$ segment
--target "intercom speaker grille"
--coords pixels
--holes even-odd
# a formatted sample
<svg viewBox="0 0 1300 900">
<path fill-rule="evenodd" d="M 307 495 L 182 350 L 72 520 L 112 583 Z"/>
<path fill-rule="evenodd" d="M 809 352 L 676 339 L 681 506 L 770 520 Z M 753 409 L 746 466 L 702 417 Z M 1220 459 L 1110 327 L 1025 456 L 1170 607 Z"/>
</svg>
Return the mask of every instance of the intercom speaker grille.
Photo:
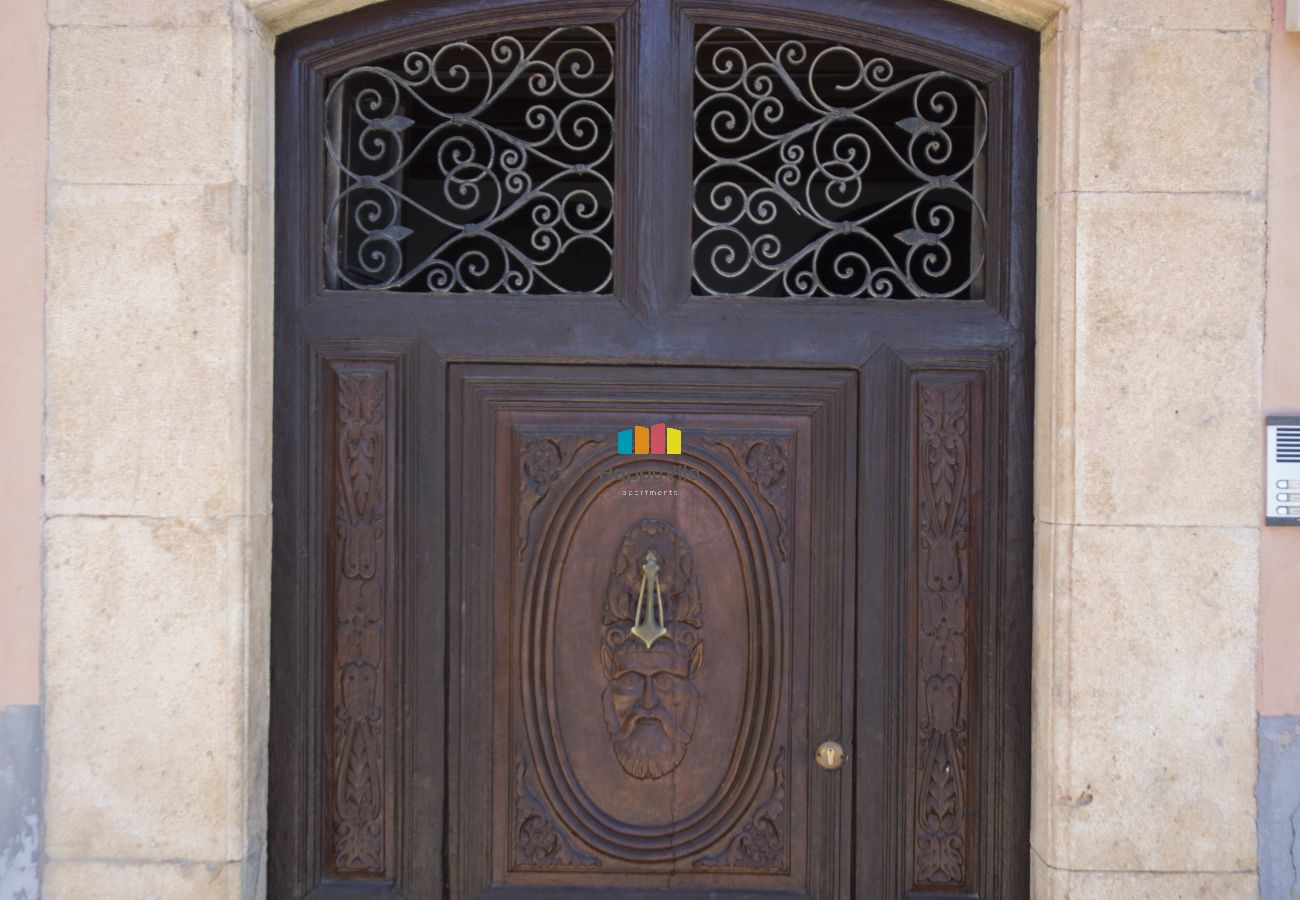
<svg viewBox="0 0 1300 900">
<path fill-rule="evenodd" d="M 1300 526 L 1300 417 L 1290 416 L 1270 416 L 1265 419 L 1267 437 L 1265 501 L 1266 524 Z"/>
<path fill-rule="evenodd" d="M 1276 451 L 1276 461 L 1280 463 L 1300 463 L 1300 426 L 1285 426 L 1277 428 Z"/>
</svg>

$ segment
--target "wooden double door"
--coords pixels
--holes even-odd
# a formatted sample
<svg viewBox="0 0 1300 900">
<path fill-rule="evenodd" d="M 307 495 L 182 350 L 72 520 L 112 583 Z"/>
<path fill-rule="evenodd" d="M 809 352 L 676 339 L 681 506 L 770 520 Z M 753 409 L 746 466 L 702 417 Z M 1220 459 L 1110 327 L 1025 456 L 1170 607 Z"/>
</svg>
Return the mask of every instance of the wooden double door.
<svg viewBox="0 0 1300 900">
<path fill-rule="evenodd" d="M 465 3 L 389 3 L 285 35 L 278 52 L 276 380 L 269 887 L 270 897 L 545 898 L 1012 898 L 1028 896 L 1029 463 L 1036 35 L 940 2 L 810 0 L 796 5 L 664 0 Z"/>
</svg>

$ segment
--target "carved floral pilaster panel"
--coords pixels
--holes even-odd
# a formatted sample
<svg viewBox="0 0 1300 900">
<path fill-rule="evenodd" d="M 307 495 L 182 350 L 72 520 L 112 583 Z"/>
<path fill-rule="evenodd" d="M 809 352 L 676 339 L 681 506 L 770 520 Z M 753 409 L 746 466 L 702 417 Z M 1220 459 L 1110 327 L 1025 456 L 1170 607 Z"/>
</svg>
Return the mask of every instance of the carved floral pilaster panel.
<svg viewBox="0 0 1300 900">
<path fill-rule="evenodd" d="M 339 364 L 334 367 L 333 441 L 327 455 L 333 526 L 326 536 L 331 545 L 332 570 L 328 582 L 332 595 L 333 658 L 329 661 L 333 716 L 328 777 L 332 824 L 329 865 L 339 877 L 382 877 L 386 871 L 388 828 L 385 806 L 390 775 L 385 752 L 389 713 L 384 704 L 389 662 L 385 657 L 390 549 L 392 533 L 389 451 L 392 433 L 391 370 L 388 366 Z"/>
<path fill-rule="evenodd" d="M 968 380 L 936 379 L 918 384 L 914 470 L 916 631 L 914 837 L 914 884 L 921 886 L 964 885 L 968 876 L 968 850 L 969 710 L 971 683 L 968 658 L 968 620 L 971 614 L 970 547 L 972 484 L 971 384 Z"/>
</svg>

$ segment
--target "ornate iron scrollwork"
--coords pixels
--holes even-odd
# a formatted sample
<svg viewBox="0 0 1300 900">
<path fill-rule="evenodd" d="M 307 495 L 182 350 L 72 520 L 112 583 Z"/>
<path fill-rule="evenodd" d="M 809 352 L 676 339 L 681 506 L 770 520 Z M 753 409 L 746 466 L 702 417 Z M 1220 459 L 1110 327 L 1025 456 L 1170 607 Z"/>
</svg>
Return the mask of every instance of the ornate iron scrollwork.
<svg viewBox="0 0 1300 900">
<path fill-rule="evenodd" d="M 795 297 L 852 297 L 906 299 L 975 296 L 983 266 L 986 217 L 981 203 L 983 155 L 987 139 L 987 104 L 980 85 L 950 72 L 824 40 L 791 38 L 732 27 L 701 28 L 696 38 L 693 268 L 695 293 Z"/>
<path fill-rule="evenodd" d="M 341 289 L 425 290 L 434 292 L 607 293 L 611 285 L 614 130 L 613 37 L 609 28 L 571 26 L 442 44 L 344 72 L 331 83 L 325 102 L 325 146 L 338 178 L 326 212 L 325 255 L 332 286 Z"/>
</svg>

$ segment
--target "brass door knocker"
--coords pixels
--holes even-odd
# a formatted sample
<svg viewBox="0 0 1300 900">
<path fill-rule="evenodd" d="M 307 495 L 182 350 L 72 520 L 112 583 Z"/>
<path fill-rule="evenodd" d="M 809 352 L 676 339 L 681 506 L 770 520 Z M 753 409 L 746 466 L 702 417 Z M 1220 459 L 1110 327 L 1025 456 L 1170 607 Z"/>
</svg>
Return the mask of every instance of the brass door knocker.
<svg viewBox="0 0 1300 900">
<path fill-rule="evenodd" d="M 629 631 L 649 649 L 659 639 L 669 633 L 664 625 L 665 617 L 663 600 L 659 584 L 660 560 L 651 549 L 646 554 L 642 570 L 642 577 L 633 626 Z M 649 603 L 646 602 L 647 586 L 650 594 Z"/>
</svg>

